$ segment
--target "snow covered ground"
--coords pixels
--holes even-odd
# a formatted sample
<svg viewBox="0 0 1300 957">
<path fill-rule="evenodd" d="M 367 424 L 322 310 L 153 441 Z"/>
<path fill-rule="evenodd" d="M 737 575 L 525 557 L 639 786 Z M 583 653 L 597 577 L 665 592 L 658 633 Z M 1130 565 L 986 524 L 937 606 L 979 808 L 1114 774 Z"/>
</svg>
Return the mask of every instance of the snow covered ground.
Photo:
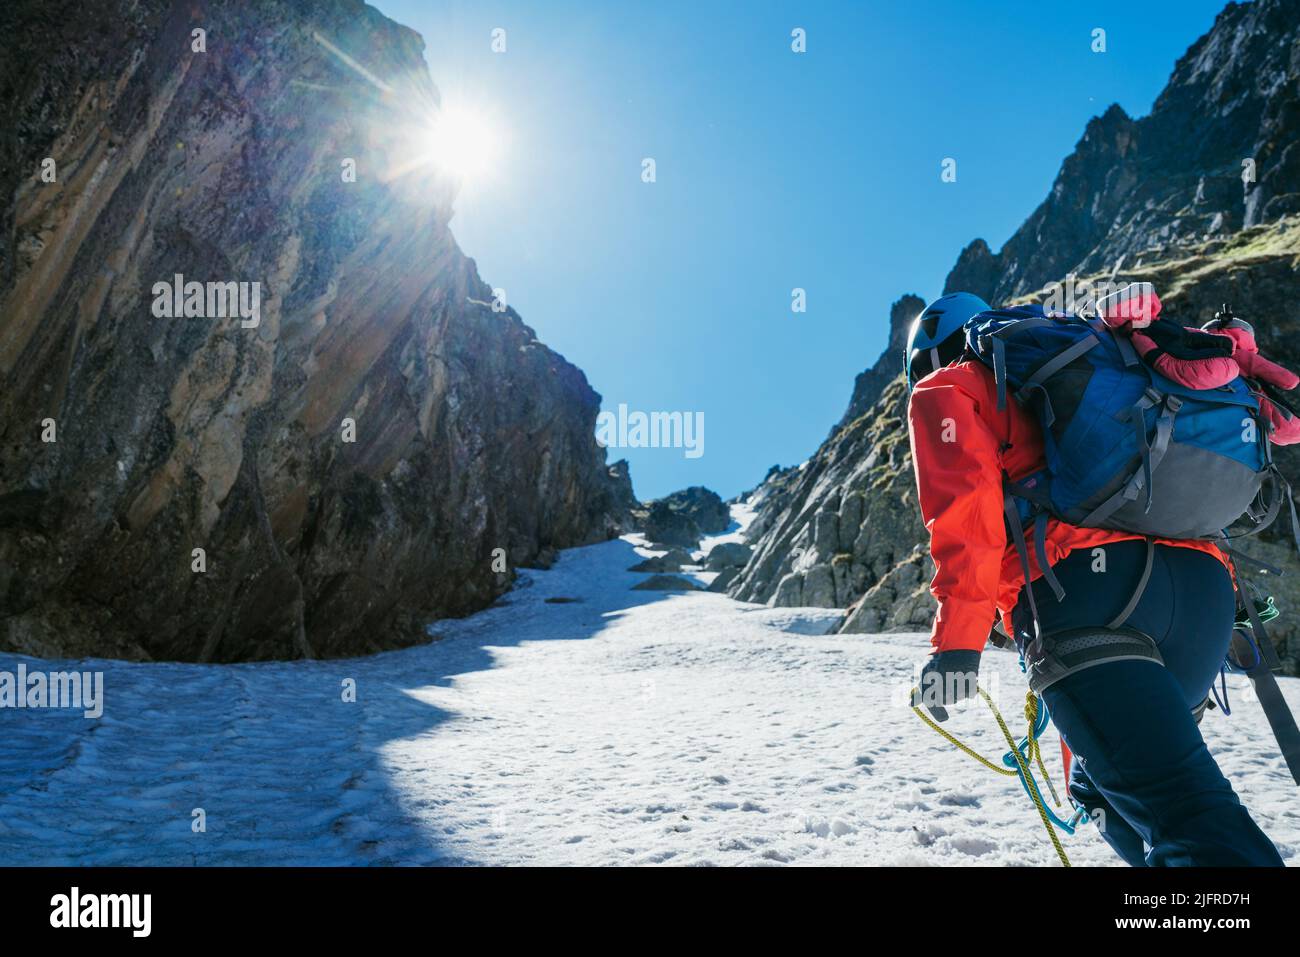
<svg viewBox="0 0 1300 957">
<path fill-rule="evenodd" d="M 82 662 L 76 667 L 105 671 L 105 708 L 99 720 L 68 711 L 0 711 L 0 864 L 878 864 L 901 865 L 1020 864 L 1058 866 L 1039 820 L 1016 782 L 980 768 L 923 725 L 903 702 L 927 643 L 922 635 L 826 636 L 840 612 L 817 609 L 770 609 L 711 594 L 629 591 L 646 576 L 625 570 L 649 552 L 633 537 L 565 552 L 550 571 L 530 571 L 503 603 L 469 618 L 437 624 L 438 643 L 364 659 L 232 666 Z M 1290 864 L 1300 849 L 1300 802 L 1257 705 L 1247 699 L 1245 679 L 1233 679 L 1233 717 L 1209 713 L 1203 727 L 1226 772 Z M 1015 655 L 989 651 L 983 674 L 1017 731 L 1023 690 Z M 977 704 L 960 710 L 947 726 L 996 759 L 1005 749 L 987 711 Z M 1087 827 L 1065 844 L 1076 866 L 1117 863 L 1095 832 Z M 0 654 L 0 671 L 52 666 Z M 1060 774 L 1054 734 L 1048 731 L 1049 767 Z M 1293 706 L 1300 706 L 1300 681 L 1283 680 Z M 356 702 L 342 700 L 346 680 L 356 682 Z M 207 830 L 191 826 L 201 807 Z"/>
</svg>

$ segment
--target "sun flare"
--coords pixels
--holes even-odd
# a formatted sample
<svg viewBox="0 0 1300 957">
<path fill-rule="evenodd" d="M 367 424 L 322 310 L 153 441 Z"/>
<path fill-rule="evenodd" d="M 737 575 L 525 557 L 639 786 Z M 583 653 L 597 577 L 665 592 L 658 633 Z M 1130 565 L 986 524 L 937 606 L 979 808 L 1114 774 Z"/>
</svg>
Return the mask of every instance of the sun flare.
<svg viewBox="0 0 1300 957">
<path fill-rule="evenodd" d="M 502 134 L 499 127 L 484 110 L 453 102 L 446 103 L 432 118 L 420 137 L 419 147 L 422 154 L 422 162 L 461 183 L 479 182 L 491 176 L 500 157 Z"/>
</svg>

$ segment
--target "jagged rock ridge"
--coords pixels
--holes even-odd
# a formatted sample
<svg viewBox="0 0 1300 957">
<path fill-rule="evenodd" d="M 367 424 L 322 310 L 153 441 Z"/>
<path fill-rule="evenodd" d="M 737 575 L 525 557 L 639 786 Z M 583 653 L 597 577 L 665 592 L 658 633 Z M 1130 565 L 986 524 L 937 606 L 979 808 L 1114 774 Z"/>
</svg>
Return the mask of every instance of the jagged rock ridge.
<svg viewBox="0 0 1300 957">
<path fill-rule="evenodd" d="M 1093 274 L 1157 259 L 1176 259 L 1178 249 L 1300 211 L 1300 90 L 1300 0 L 1257 0 L 1251 3 L 1228 3 L 1212 28 L 1183 55 L 1149 116 L 1134 121 L 1117 104 L 1089 123 L 1073 153 L 1065 160 L 1049 195 L 995 256 L 983 240 L 976 240 L 961 255 L 943 291 L 968 290 L 996 302 L 1026 295 L 1070 273 Z"/>
</svg>

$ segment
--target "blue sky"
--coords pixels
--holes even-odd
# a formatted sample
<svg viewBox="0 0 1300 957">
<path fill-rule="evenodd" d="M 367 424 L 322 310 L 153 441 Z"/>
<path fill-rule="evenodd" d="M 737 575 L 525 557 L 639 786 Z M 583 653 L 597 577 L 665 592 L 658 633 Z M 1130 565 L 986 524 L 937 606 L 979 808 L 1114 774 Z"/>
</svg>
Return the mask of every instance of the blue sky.
<svg viewBox="0 0 1300 957">
<path fill-rule="evenodd" d="M 772 464 L 793 465 L 811 454 L 846 408 L 855 374 L 874 362 L 886 342 L 888 306 L 905 292 L 936 297 L 961 247 L 981 235 L 997 250 L 1041 200 L 1089 119 L 1117 101 L 1134 117 L 1147 113 L 1178 59 L 1224 6 L 1219 0 L 1063 3 L 920 0 L 890 3 L 673 2 L 377 0 L 378 9 L 424 35 L 432 78 L 446 97 L 483 114 L 499 138 L 500 153 L 489 174 L 467 181 L 452 226 L 461 246 L 545 342 L 583 369 L 608 409 L 704 413 L 704 454 L 689 459 L 682 449 L 610 449 L 609 459 L 628 458 L 637 495 L 645 500 L 688 485 L 705 484 L 727 497 L 756 484 Z M 957 159 L 957 183 L 940 182 L 941 162 Z M 791 313 L 791 290 L 806 289 L 807 312 Z M 792 53 L 790 33 L 806 29 L 807 53 Z M 1106 29 L 1107 52 L 1091 52 L 1093 29 Z M 657 182 L 642 182 L 642 159 L 655 158 Z M 505 29 L 506 53 L 491 50 L 493 29 Z"/>
</svg>

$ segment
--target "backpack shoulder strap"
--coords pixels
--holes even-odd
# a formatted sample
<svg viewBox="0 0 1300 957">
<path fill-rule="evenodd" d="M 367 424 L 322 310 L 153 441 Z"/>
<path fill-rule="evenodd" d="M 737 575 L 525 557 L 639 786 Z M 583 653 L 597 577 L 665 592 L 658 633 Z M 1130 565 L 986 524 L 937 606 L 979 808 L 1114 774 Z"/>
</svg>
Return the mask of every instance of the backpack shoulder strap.
<svg viewBox="0 0 1300 957">
<path fill-rule="evenodd" d="M 1042 426 L 1049 429 L 1055 421 L 1055 412 L 1043 383 L 1069 364 L 1099 344 L 1100 340 L 1094 335 L 1081 338 L 1070 346 L 1064 349 L 1039 367 L 1016 392 L 1016 398 L 1024 402 L 1035 389 L 1039 391 L 1043 403 L 1042 412 Z"/>
</svg>

